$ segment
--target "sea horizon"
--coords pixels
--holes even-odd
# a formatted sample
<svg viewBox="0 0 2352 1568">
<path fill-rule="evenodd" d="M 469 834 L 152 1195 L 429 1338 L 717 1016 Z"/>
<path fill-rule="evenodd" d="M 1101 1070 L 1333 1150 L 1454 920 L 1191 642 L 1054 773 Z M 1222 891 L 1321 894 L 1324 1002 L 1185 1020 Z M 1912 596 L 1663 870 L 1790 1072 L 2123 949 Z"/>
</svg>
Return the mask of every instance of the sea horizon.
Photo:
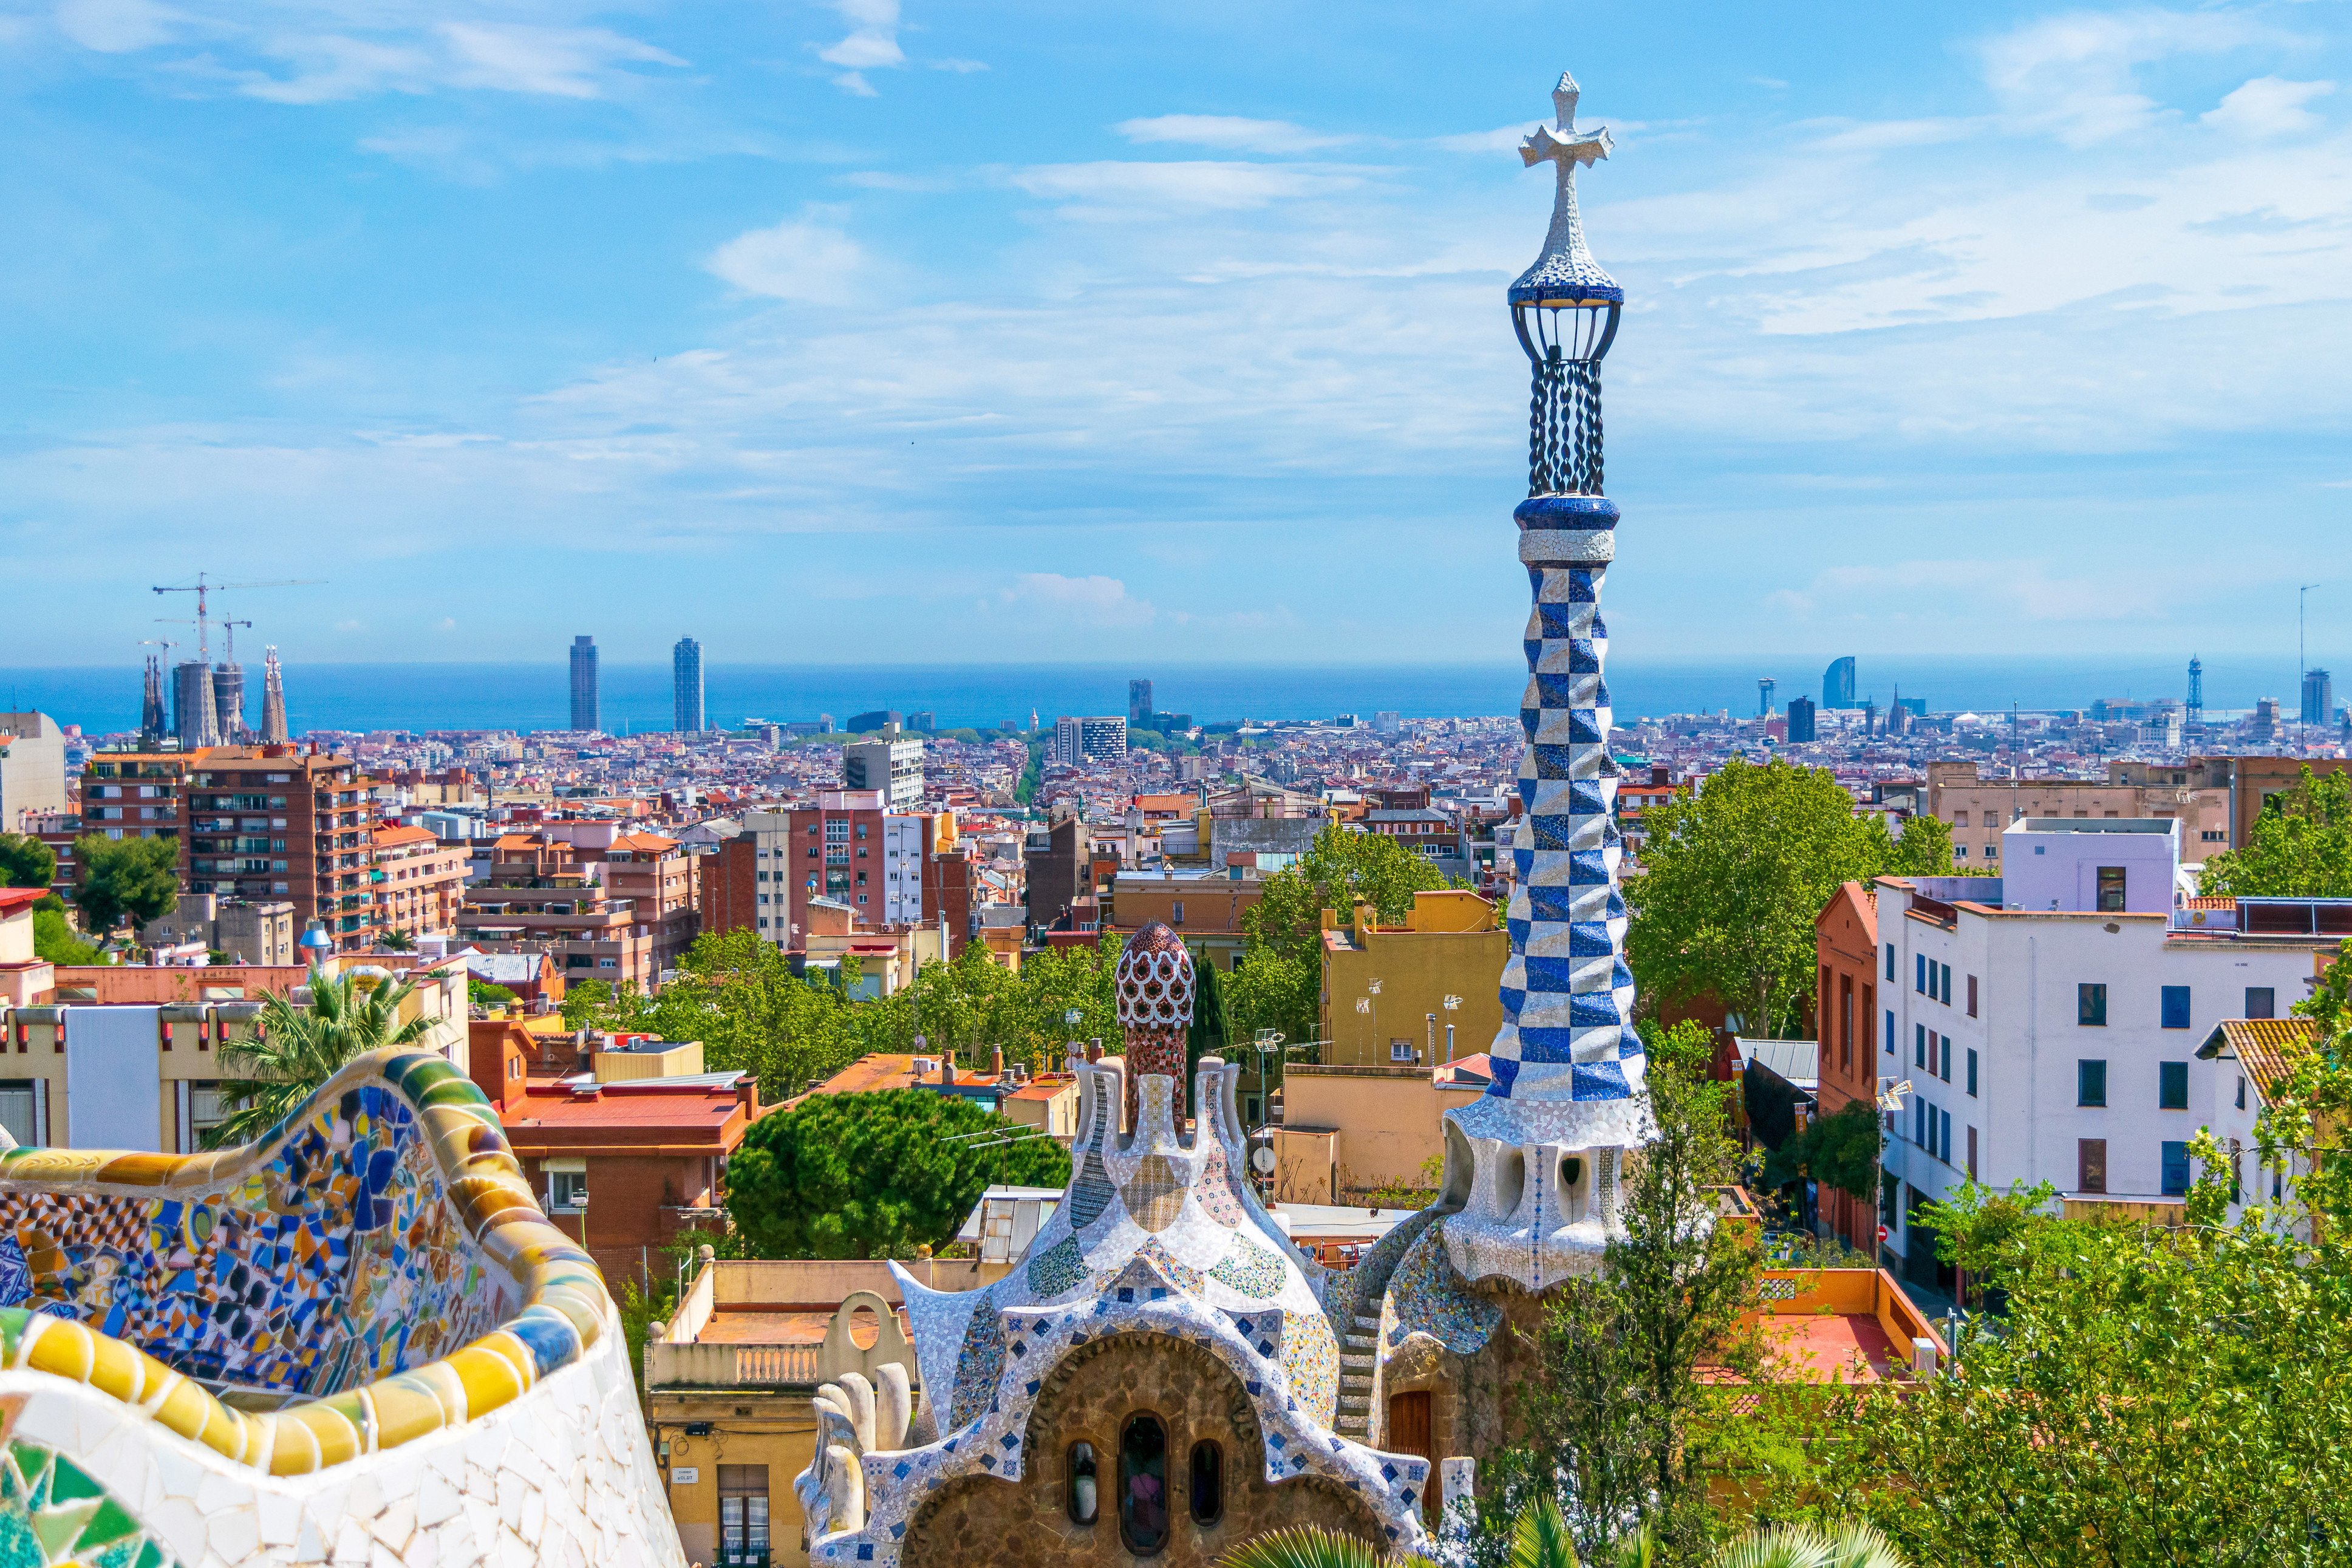
<svg viewBox="0 0 2352 1568">
<path fill-rule="evenodd" d="M 1294 721 L 1393 710 L 1405 719 L 1513 714 L 1526 680 L 1524 667 L 1503 660 L 1476 665 L 1131 664 L 706 664 L 706 716 L 714 727 L 734 727 L 751 718 L 782 722 L 887 709 L 933 712 L 939 729 L 1050 722 L 1056 715 L 1125 713 L 1129 678 L 1153 679 L 1156 708 L 1205 723 L 1247 720 Z M 287 664 L 284 674 L 291 731 L 536 731 L 569 724 L 568 668 L 561 660 Z M 2084 709 L 2098 699 L 2183 698 L 2186 665 L 2140 657 L 1987 659 L 1879 658 L 1861 661 L 1856 693 L 1886 706 L 1896 692 L 1924 700 L 1931 712 Z M 1619 721 L 1705 712 L 1756 713 L 1759 676 L 1774 678 L 1776 710 L 1796 695 L 1821 699 L 1821 664 L 1807 657 L 1671 663 L 1613 657 L 1608 678 Z M 141 668 L 131 665 L 0 668 L 0 698 L 11 710 L 38 710 L 95 735 L 135 730 L 141 701 Z M 671 669 L 667 663 L 606 662 L 600 678 L 604 728 L 614 734 L 667 730 L 672 722 Z M 2207 660 L 2204 700 L 2210 713 L 2250 709 L 2257 698 L 2276 697 L 2292 711 L 2294 672 L 2246 658 Z M 246 664 L 248 722 L 259 721 L 261 668 Z"/>
</svg>

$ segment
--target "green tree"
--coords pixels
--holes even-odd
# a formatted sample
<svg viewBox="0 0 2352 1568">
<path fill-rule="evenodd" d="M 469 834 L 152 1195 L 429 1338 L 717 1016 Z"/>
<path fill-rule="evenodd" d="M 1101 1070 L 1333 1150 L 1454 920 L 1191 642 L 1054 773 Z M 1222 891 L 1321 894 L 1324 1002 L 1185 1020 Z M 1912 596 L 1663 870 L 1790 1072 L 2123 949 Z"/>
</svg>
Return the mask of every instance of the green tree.
<svg viewBox="0 0 2352 1568">
<path fill-rule="evenodd" d="M 226 1076 L 221 1086 L 224 1102 L 236 1108 L 206 1134 L 206 1147 L 218 1148 L 256 1142 L 298 1108 L 353 1058 L 374 1049 L 410 1045 L 426 1034 L 431 1023 L 421 1012 L 403 1022 L 396 1015 L 415 988 L 407 982 L 368 982 L 351 974 L 330 976 L 314 967 L 307 979 L 311 1005 L 298 1008 L 282 994 L 265 996 L 253 1034 L 221 1044 L 217 1056 Z"/>
<path fill-rule="evenodd" d="M 34 918 L 35 949 L 37 957 L 54 964 L 86 965 L 100 963 L 102 956 L 100 950 L 74 932 L 63 910 L 37 908 Z"/>
<path fill-rule="evenodd" d="M 89 927 L 103 938 L 127 919 L 136 925 L 152 921 L 175 908 L 178 892 L 178 840 L 165 837 L 112 839 L 98 833 L 79 836 L 73 854 L 80 882 L 73 894 Z"/>
<path fill-rule="evenodd" d="M 32 836 L 12 833 L 0 833 L 0 887 L 47 888 L 55 881 L 56 854 L 49 847 Z"/>
<path fill-rule="evenodd" d="M 379 946 L 386 952 L 415 952 L 415 944 L 413 935 L 405 931 L 395 929 L 383 932 L 378 939 Z"/>
<path fill-rule="evenodd" d="M 733 1224 L 757 1256 L 775 1258 L 910 1257 L 916 1246 L 944 1246 L 992 1183 L 1058 1187 L 1069 1180 L 1070 1156 L 1050 1139 L 1022 1136 L 1030 1131 L 959 1096 L 911 1089 L 812 1096 L 791 1110 L 755 1122 L 730 1163 L 727 1205 Z"/>
<path fill-rule="evenodd" d="M 1706 1495 L 1707 1472 L 1729 1442 L 1745 1442 L 1732 1403 L 1742 1391 L 1698 1376 L 1703 1364 L 1755 1377 L 1764 1365 L 1760 1345 L 1744 1321 L 1755 1299 L 1762 1258 L 1751 1230 L 1717 1224 L 1715 1188 L 1736 1179 L 1738 1150 L 1727 1131 L 1730 1086 L 1706 1077 L 1712 1045 L 1704 1026 L 1684 1022 L 1653 1039 L 1648 1080 L 1658 1136 L 1630 1161 L 1622 1201 L 1623 1235 L 1609 1243 L 1597 1273 L 1559 1282 L 1548 1300 L 1538 1374 L 1521 1393 L 1528 1440 L 1499 1455 L 1482 1488 L 1472 1556 L 1482 1563 L 1500 1563 L 1525 1509 L 1554 1498 L 1577 1544 L 1589 1554 L 1610 1550 L 1634 1520 L 1663 1547 L 1687 1555 L 1703 1544 L 1713 1527 Z"/>
<path fill-rule="evenodd" d="M 1640 872 L 1627 879 L 1629 963 L 1657 1001 L 1689 1002 L 1710 994 L 1724 1004 L 1748 1034 L 1777 1036 L 1794 1024 L 1813 982 L 1816 917 L 1843 883 L 1889 873 L 1936 875 L 1950 868 L 1948 829 L 1934 818 L 1913 818 L 1898 842 L 1880 817 L 1857 816 L 1853 797 L 1827 770 L 1797 766 L 1777 759 L 1759 767 L 1735 755 L 1702 786 L 1647 809 Z"/>
<path fill-rule="evenodd" d="M 2339 772 L 2316 776 L 2307 763 L 2294 789 L 2266 798 L 2242 846 L 2210 857 L 2200 883 L 2200 891 L 2210 896 L 2352 897 L 2352 776 Z"/>
<path fill-rule="evenodd" d="M 478 979 L 468 978 L 467 995 L 469 1006 L 490 1010 L 508 1007 L 516 1002 L 516 994 L 509 988 Z"/>
<path fill-rule="evenodd" d="M 1777 1188 L 1807 1178 L 1866 1202 L 1874 1193 L 1883 1128 L 1877 1113 L 1868 1101 L 1852 1100 L 1829 1116 L 1817 1117 L 1767 1156 L 1761 1179 L 1767 1186 Z"/>
</svg>

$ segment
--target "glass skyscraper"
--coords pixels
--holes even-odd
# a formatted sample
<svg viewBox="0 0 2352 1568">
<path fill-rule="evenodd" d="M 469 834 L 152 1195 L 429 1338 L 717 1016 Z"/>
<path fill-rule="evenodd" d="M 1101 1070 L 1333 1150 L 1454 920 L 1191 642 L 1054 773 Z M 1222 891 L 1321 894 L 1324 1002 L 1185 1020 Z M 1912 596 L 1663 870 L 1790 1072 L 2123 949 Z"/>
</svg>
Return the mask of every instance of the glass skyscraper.
<svg viewBox="0 0 2352 1568">
<path fill-rule="evenodd" d="M 707 728 L 702 650 L 698 639 L 687 636 L 677 642 L 673 651 L 674 698 L 674 731 L 680 732 L 699 732 Z"/>
<path fill-rule="evenodd" d="M 599 655 L 592 636 L 576 636 L 570 651 L 571 729 L 575 731 L 602 732 L 599 691 Z"/>
</svg>

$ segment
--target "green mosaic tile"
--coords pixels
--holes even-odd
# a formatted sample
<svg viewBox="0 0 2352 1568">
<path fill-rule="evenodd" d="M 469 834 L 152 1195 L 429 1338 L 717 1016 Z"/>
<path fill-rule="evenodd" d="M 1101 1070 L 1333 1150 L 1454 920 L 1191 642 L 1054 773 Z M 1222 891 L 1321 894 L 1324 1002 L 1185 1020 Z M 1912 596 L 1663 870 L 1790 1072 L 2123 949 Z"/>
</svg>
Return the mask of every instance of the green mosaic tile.
<svg viewBox="0 0 2352 1568">
<path fill-rule="evenodd" d="M 98 1510 L 85 1528 L 83 1541 L 84 1548 L 121 1542 L 127 1537 L 134 1537 L 142 1531 L 138 1521 L 111 1497 L 102 1497 Z"/>
<path fill-rule="evenodd" d="M 29 1519 L 17 1507 L 0 1508 L 0 1568 L 46 1568 L 47 1557 L 32 1530 Z"/>
<path fill-rule="evenodd" d="M 34 1533 L 48 1554 L 47 1560 L 53 1563 L 65 1557 L 78 1541 L 88 1520 L 96 1510 L 96 1501 L 84 1500 L 34 1511 L 30 1521 Z"/>
<path fill-rule="evenodd" d="M 104 1487 L 62 1454 L 54 1458 L 50 1493 L 51 1505 L 73 1501 L 105 1498 Z"/>
</svg>

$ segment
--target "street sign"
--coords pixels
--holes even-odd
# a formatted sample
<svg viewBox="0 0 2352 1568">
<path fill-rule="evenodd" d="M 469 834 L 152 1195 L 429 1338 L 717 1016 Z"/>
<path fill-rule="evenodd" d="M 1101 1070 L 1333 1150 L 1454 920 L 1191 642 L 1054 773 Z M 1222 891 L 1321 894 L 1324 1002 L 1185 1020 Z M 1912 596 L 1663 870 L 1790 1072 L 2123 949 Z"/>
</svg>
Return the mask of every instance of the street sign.
<svg viewBox="0 0 2352 1568">
<path fill-rule="evenodd" d="M 1889 1231 L 1887 1227 L 1882 1225 L 1877 1229 L 1877 1241 L 1884 1246 L 1889 1239 Z"/>
</svg>

